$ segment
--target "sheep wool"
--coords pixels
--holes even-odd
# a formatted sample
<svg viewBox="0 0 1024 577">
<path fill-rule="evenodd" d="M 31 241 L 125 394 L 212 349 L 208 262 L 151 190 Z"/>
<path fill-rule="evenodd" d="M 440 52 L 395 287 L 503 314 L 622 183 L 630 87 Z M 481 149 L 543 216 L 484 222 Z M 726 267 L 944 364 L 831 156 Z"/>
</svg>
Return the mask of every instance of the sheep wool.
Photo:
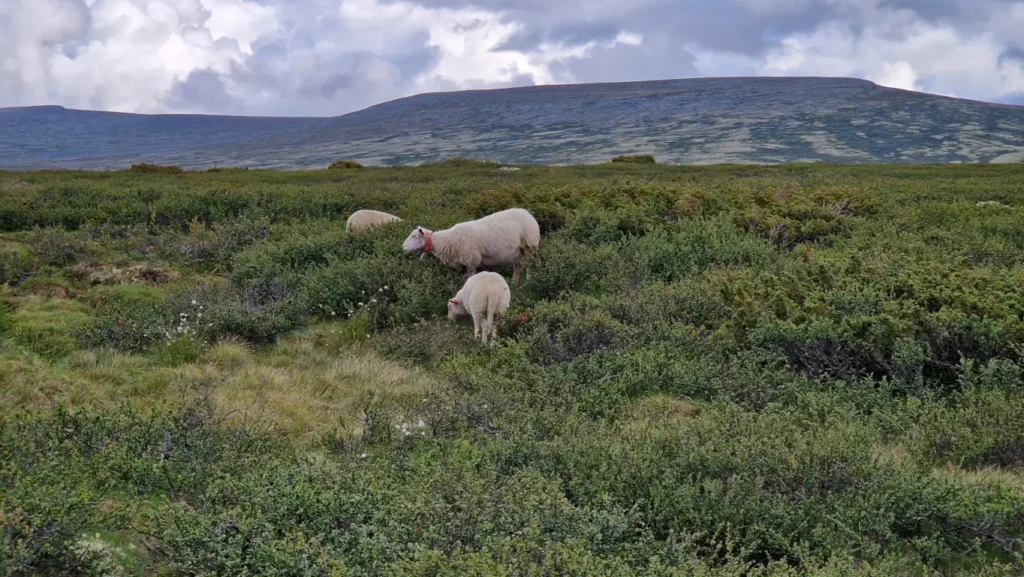
<svg viewBox="0 0 1024 577">
<path fill-rule="evenodd" d="M 540 240 L 540 229 L 536 220 L 526 209 L 513 208 L 494 213 L 476 220 L 459 223 L 445 230 L 433 231 L 419 226 L 411 232 L 403 244 L 403 249 L 408 253 L 419 251 L 437 256 L 441 261 L 451 266 L 464 266 L 468 276 L 472 277 L 480 266 L 490 267 L 511 264 L 514 268 L 513 283 L 518 283 L 522 269 L 536 254 Z"/>
<path fill-rule="evenodd" d="M 481 340 L 484 344 L 493 344 L 497 336 L 496 320 L 510 305 L 510 287 L 500 274 L 492 272 L 480 272 L 470 277 L 454 297 L 448 301 L 448 316 L 453 322 L 460 316 L 470 313 L 474 322 L 474 337 Z"/>
<path fill-rule="evenodd" d="M 402 219 L 398 217 L 384 212 L 367 209 L 362 209 L 355 212 L 346 220 L 346 230 L 354 232 L 371 228 L 383 224 L 391 222 L 401 221 Z"/>
</svg>

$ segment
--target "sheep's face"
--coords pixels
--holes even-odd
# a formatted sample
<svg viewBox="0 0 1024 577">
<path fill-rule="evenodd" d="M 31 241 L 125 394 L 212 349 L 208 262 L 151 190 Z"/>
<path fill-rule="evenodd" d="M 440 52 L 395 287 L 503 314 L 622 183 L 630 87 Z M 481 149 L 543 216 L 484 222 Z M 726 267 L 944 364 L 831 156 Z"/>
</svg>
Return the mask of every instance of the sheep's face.
<svg viewBox="0 0 1024 577">
<path fill-rule="evenodd" d="M 422 250 L 426 244 L 427 236 L 431 231 L 422 227 L 418 227 L 414 230 L 413 230 L 403 243 L 403 248 L 406 253 Z"/>
<path fill-rule="evenodd" d="M 454 322 L 460 316 L 466 314 L 466 310 L 462 302 L 457 300 L 453 298 L 448 301 L 448 318 Z"/>
</svg>

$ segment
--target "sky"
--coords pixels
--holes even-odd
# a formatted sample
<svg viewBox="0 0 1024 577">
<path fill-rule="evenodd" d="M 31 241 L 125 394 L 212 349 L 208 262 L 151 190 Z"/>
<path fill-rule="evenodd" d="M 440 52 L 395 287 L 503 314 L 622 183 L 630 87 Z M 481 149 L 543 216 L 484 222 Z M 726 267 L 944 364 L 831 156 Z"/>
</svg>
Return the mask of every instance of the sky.
<svg viewBox="0 0 1024 577">
<path fill-rule="evenodd" d="M 845 76 L 863 78 L 887 86 L 1002 103 L 1024 104 L 1024 0 L 0 0 L 0 107 L 51 104 L 72 108 L 148 113 L 192 113 L 291 116 L 336 116 L 392 99 L 425 92 L 547 84 L 646 80 L 716 76 Z"/>
</svg>

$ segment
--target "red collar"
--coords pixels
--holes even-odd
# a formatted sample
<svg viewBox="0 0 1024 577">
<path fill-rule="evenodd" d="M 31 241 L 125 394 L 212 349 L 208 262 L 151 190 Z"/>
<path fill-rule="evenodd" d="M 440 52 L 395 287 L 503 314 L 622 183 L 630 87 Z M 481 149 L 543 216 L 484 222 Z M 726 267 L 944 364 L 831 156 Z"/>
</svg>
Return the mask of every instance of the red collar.
<svg viewBox="0 0 1024 577">
<path fill-rule="evenodd" d="M 428 233 L 426 242 L 424 248 L 424 254 L 429 253 L 432 243 L 433 232 L 429 233 Z"/>
</svg>

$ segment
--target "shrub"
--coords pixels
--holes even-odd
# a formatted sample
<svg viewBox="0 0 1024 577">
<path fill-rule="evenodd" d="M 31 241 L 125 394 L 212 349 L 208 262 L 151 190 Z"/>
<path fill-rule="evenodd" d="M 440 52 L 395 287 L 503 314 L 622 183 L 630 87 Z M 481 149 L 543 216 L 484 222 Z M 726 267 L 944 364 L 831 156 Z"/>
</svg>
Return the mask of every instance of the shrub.
<svg viewBox="0 0 1024 577">
<path fill-rule="evenodd" d="M 240 289 L 225 283 L 202 282 L 185 288 L 170 295 L 167 307 L 176 323 L 170 332 L 174 335 L 189 336 L 208 344 L 226 336 L 236 336 L 256 344 L 273 343 L 279 334 L 300 326 L 302 318 L 298 304 L 291 298 L 289 289 L 281 285 L 271 284 Z"/>
<path fill-rule="evenodd" d="M 553 299 L 570 292 L 594 293 L 602 286 L 616 286 L 616 282 L 620 281 L 619 273 L 623 265 L 615 247 L 601 246 L 595 249 L 591 249 L 581 244 L 552 238 L 541 243 L 538 259 L 530 272 L 529 288 L 531 295 L 538 299 Z"/>
<path fill-rule="evenodd" d="M 57 228 L 37 229 L 28 234 L 26 243 L 30 248 L 31 254 L 36 262 L 45 266 L 64 267 L 80 261 L 87 255 L 87 241 L 80 235 Z"/>
<path fill-rule="evenodd" d="M 531 330 L 523 340 L 526 344 L 528 357 L 534 362 L 541 364 L 549 364 L 568 361 L 578 356 L 591 354 L 607 347 L 621 347 L 633 338 L 628 329 L 615 320 L 592 299 L 578 298 L 568 302 L 538 304 L 534 309 L 530 324 Z"/>
<path fill-rule="evenodd" d="M 329 165 L 329 170 L 352 169 L 361 169 L 365 167 L 362 164 L 354 161 L 348 160 L 340 160 L 334 162 Z"/>
<path fill-rule="evenodd" d="M 31 275 L 32 268 L 31 257 L 27 250 L 21 250 L 5 247 L 0 247 L 0 285 L 7 284 L 16 284 L 25 280 Z"/>
<path fill-rule="evenodd" d="M 139 163 L 135 164 L 132 164 L 130 169 L 132 172 L 147 173 L 174 174 L 180 174 L 184 172 L 180 167 L 172 165 L 159 165 L 147 163 Z"/>
<path fill-rule="evenodd" d="M 145 352 L 155 345 L 162 343 L 170 338 L 173 326 L 172 313 L 165 304 L 161 292 L 133 285 L 119 286 L 100 296 L 95 318 L 80 334 L 80 339 L 84 347 L 110 347 L 124 352 L 135 353 Z"/>
<path fill-rule="evenodd" d="M 654 155 L 644 154 L 642 155 L 623 155 L 614 157 L 610 162 L 617 163 L 646 164 L 655 164 L 655 160 Z"/>
<path fill-rule="evenodd" d="M 257 243 L 269 237 L 270 223 L 266 218 L 249 219 L 243 217 L 229 223 L 215 223 L 210 226 L 206 226 L 196 220 L 191 221 L 188 235 L 182 239 L 178 248 L 179 253 L 187 259 L 186 264 L 194 265 L 202 262 L 225 263 L 232 259 L 240 251 L 250 245 Z"/>
<path fill-rule="evenodd" d="M 210 167 L 205 171 L 210 173 L 223 172 L 245 172 L 250 169 L 247 167 Z"/>
<path fill-rule="evenodd" d="M 520 185 L 506 185 L 496 189 L 487 190 L 473 196 L 467 206 L 467 210 L 473 218 L 480 218 L 499 211 L 511 208 L 523 208 L 529 211 L 537 221 L 542 233 L 546 234 L 562 228 L 567 216 L 567 211 L 559 203 L 557 194 L 549 190 L 527 189 Z"/>
</svg>

